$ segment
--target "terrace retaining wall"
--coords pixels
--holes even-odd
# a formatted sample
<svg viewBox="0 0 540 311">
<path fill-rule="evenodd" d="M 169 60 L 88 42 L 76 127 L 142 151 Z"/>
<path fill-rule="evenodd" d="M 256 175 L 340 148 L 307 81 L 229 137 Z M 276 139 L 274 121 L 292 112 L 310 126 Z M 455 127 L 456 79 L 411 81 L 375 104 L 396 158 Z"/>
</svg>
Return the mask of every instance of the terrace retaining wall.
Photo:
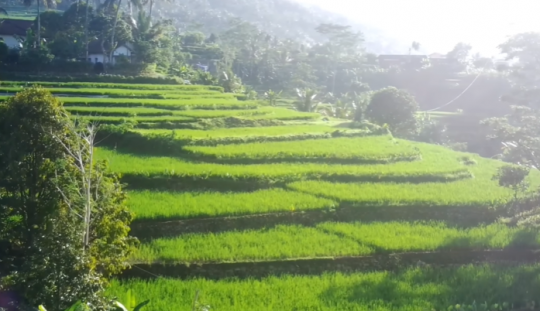
<svg viewBox="0 0 540 311">
<path fill-rule="evenodd" d="M 294 224 L 308 226 L 313 226 L 319 223 L 331 221 L 340 222 L 347 222 L 362 221 L 366 222 L 381 221 L 419 221 L 438 220 L 453 224 L 464 226 L 473 226 L 483 223 L 492 223 L 498 218 L 499 214 L 495 209 L 476 207 L 446 207 L 420 206 L 350 207 L 345 206 L 332 211 L 324 210 L 318 211 L 279 213 L 254 215 L 234 217 L 222 217 L 199 219 L 190 219 L 174 221 L 134 221 L 131 226 L 131 234 L 142 240 L 163 237 L 170 237 L 188 233 L 216 233 L 237 230 L 254 230 L 271 227 L 281 224 Z"/>
<path fill-rule="evenodd" d="M 387 270 L 394 271 L 408 267 L 425 267 L 432 266 L 436 267 L 457 265 L 487 263 L 505 265 L 530 264 L 540 262 L 540 251 L 536 250 L 512 249 L 504 250 L 453 251 L 445 252 L 409 253 L 379 255 L 358 257 L 325 258 L 259 262 L 223 263 L 194 264 L 188 265 L 179 264 L 175 265 L 161 264 L 135 264 L 131 269 L 124 272 L 121 278 L 154 278 L 159 276 L 183 279 L 201 277 L 210 279 L 235 278 L 259 278 L 284 274 L 305 275 L 319 275 L 326 272 L 345 272 Z"/>
</svg>

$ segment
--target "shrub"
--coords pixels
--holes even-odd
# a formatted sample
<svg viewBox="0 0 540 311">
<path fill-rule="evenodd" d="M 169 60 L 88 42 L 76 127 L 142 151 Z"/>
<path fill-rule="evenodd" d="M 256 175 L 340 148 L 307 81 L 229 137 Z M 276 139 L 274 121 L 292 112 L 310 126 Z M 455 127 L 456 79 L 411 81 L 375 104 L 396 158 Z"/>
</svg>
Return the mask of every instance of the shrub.
<svg viewBox="0 0 540 311">
<path fill-rule="evenodd" d="M 368 106 L 366 112 L 366 116 L 373 122 L 380 125 L 387 124 L 393 133 L 399 136 L 408 136 L 416 130 L 417 122 L 415 115 L 418 109 L 418 105 L 412 96 L 404 90 L 400 90 L 393 87 L 389 87 L 381 90 L 374 93 Z"/>
<path fill-rule="evenodd" d="M 94 73 L 98 74 L 102 74 L 103 73 L 105 69 L 104 68 L 104 64 L 102 62 L 99 62 L 95 63 L 95 64 L 93 68 L 94 72 Z"/>
</svg>

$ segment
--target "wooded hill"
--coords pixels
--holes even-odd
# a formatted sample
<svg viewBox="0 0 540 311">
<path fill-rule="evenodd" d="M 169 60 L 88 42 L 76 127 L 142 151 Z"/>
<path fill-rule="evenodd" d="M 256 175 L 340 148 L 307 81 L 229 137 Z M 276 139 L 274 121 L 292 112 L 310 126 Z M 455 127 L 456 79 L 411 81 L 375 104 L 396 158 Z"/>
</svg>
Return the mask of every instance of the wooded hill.
<svg viewBox="0 0 540 311">
<path fill-rule="evenodd" d="M 343 16 L 314 7 L 309 7 L 290 0 L 232 0 L 228 1 L 214 0 L 179 0 L 171 2 L 156 2 L 154 14 L 160 17 L 172 19 L 180 29 L 202 31 L 208 34 L 213 33 L 219 33 L 231 27 L 231 24 L 240 19 L 255 24 L 263 31 L 279 38 L 287 38 L 308 43 L 322 42 L 326 38 L 315 30 L 321 23 L 332 23 L 344 25 L 351 25 L 354 30 L 363 32 L 366 40 L 366 49 L 373 53 L 403 53 L 408 47 L 400 47 L 396 41 L 383 35 L 380 30 L 366 25 L 355 23 Z"/>
</svg>

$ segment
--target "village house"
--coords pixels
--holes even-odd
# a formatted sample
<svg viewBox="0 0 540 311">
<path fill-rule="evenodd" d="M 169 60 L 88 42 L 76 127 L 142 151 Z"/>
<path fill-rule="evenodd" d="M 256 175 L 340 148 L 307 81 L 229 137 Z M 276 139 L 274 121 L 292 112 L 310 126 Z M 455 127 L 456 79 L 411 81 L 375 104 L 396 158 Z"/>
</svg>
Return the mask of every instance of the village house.
<svg viewBox="0 0 540 311">
<path fill-rule="evenodd" d="M 0 24 L 0 41 L 2 41 L 11 49 L 22 49 L 22 42 L 26 37 L 27 31 L 34 22 L 30 20 L 24 20 L 4 19 Z"/>
<path fill-rule="evenodd" d="M 125 57 L 131 62 L 134 56 L 133 50 L 133 46 L 129 43 L 119 45 L 116 49 L 113 54 L 113 59 L 109 61 L 109 55 L 104 55 L 102 49 L 101 42 L 97 41 L 94 41 L 89 44 L 89 50 L 88 61 L 92 63 L 109 63 L 116 64 L 119 58 Z"/>
</svg>

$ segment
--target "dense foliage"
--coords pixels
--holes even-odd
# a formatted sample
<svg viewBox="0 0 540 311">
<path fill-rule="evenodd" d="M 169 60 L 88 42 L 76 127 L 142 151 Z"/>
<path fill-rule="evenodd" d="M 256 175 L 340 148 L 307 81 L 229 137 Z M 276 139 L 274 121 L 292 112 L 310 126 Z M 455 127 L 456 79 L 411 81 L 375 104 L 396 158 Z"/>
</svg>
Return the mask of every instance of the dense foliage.
<svg viewBox="0 0 540 311">
<path fill-rule="evenodd" d="M 80 299 L 98 305 L 103 303 L 101 294 L 109 276 L 124 270 L 126 260 L 133 248 L 135 241 L 128 236 L 131 215 L 124 203 L 124 196 L 117 178 L 109 174 L 104 163 L 92 164 L 91 149 L 65 113 L 59 101 L 44 89 L 32 88 L 18 94 L 1 105 L 0 127 L 2 131 L 0 142 L 3 150 L 0 154 L 1 177 L 0 192 L 1 207 L 0 212 L 0 237 L 2 263 L 0 273 L 5 276 L 0 284 L 0 289 L 12 290 L 20 294 L 22 299 L 16 303 L 24 305 L 37 305 L 43 303 L 60 310 Z"/>
<path fill-rule="evenodd" d="M 137 311 L 132 295 L 153 301 L 148 310 L 190 309 L 251 310 L 463 310 L 456 302 L 481 310 L 473 299 L 481 299 L 487 303 L 511 302 L 491 307 L 498 310 L 533 298 L 538 286 L 538 266 L 507 268 L 482 265 L 444 268 L 438 266 L 486 260 L 519 265 L 536 259 L 540 233 L 529 225 L 538 225 L 540 145 L 538 72 L 540 35 L 532 33 L 516 35 L 499 47 L 513 62 L 506 69 L 479 55 L 470 55 L 472 46 L 460 42 L 442 59 L 416 55 L 421 43 L 413 42 L 407 55 L 371 55 L 369 33 L 283 0 L 180 0 L 175 2 L 101 0 L 58 4 L 65 10 L 40 13 L 18 52 L 0 47 L 0 77 L 18 80 L 0 82 L 0 227 L 0 309 L 6 292 L 20 294 L 12 300 L 21 307 L 43 305 L 53 311 L 89 303 L 89 309 L 106 310 L 117 297 Z M 484 137 L 477 121 L 487 117 L 494 143 L 504 146 L 499 158 L 514 164 L 447 149 L 452 138 Z M 114 281 L 114 274 L 122 273 L 158 279 Z M 103 55 L 104 64 L 89 64 L 90 53 Z M 118 46 L 128 47 L 132 55 L 114 56 Z M 136 251 L 137 241 L 128 235 L 133 217 L 133 234 L 143 241 Z M 30 80 L 50 89 L 27 88 Z M 367 268 L 394 272 L 354 273 Z M 503 94 L 512 107 L 496 104 Z M 184 280 L 159 278 L 163 276 L 183 276 Z M 125 271 L 129 264 L 137 265 L 136 270 Z"/>
<path fill-rule="evenodd" d="M 375 123 L 381 125 L 388 125 L 392 132 L 396 135 L 405 137 L 415 132 L 417 127 L 416 114 L 418 110 L 418 105 L 412 96 L 405 91 L 391 87 L 386 89 L 381 90 L 374 93 L 366 110 L 366 116 Z"/>
</svg>

